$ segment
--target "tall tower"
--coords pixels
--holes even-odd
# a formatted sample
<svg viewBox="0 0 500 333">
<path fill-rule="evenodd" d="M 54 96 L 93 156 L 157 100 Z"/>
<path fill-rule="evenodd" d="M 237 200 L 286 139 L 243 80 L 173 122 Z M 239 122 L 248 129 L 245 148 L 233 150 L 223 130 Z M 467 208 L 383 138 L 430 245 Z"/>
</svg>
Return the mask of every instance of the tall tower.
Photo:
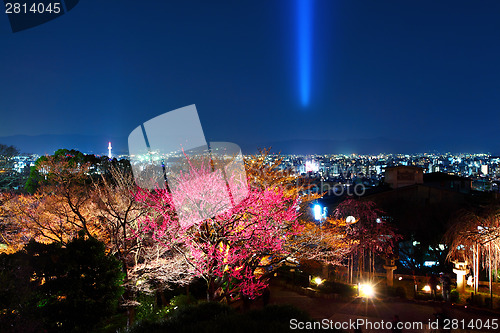
<svg viewBox="0 0 500 333">
<path fill-rule="evenodd" d="M 112 156 L 112 151 L 111 153 L 112 149 L 111 142 L 109 142 L 108 149 L 108 156 L 111 160 Z"/>
</svg>

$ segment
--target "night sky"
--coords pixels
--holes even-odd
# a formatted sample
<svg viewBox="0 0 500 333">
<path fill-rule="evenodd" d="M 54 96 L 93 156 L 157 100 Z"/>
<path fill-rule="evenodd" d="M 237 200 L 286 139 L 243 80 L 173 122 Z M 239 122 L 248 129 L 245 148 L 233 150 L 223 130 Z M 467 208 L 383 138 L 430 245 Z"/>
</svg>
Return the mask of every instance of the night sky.
<svg viewBox="0 0 500 333">
<path fill-rule="evenodd" d="M 107 143 L 108 138 L 125 137 L 138 125 L 162 113 L 195 103 L 208 141 L 229 141 L 248 146 L 291 140 L 371 140 L 387 138 L 387 146 L 380 149 L 392 150 L 391 142 L 422 143 L 422 149 L 465 149 L 481 151 L 500 148 L 500 1 L 412 1 L 408 0 L 388 1 L 310 1 L 310 18 L 296 12 L 305 0 L 227 1 L 83 0 L 73 10 L 50 22 L 28 30 L 11 33 L 6 14 L 0 13 L 0 136 L 55 134 L 78 134 L 102 137 Z M 303 90 L 306 85 L 309 92 L 305 103 Z"/>
</svg>

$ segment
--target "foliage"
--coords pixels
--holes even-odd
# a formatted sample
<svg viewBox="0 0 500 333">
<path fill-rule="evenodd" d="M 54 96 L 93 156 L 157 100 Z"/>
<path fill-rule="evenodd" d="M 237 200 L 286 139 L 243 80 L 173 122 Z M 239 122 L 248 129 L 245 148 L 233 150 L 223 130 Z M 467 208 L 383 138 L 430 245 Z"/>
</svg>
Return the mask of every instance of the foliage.
<svg viewBox="0 0 500 333">
<path fill-rule="evenodd" d="M 36 192 L 39 187 L 40 182 L 42 181 L 42 177 L 35 166 L 31 166 L 28 178 L 26 181 L 24 188 L 28 193 L 33 194 Z"/>
<path fill-rule="evenodd" d="M 300 244 L 304 249 L 299 257 L 302 261 L 306 260 L 316 260 L 325 264 L 340 265 L 345 258 L 347 254 L 351 251 L 354 244 L 347 236 L 347 230 L 345 222 L 330 217 L 318 224 L 311 221 L 304 221 L 302 230 L 300 234 L 296 236 L 293 242 Z"/>
<path fill-rule="evenodd" d="M 91 329 L 103 319 L 115 312 L 122 291 L 121 284 L 123 280 L 120 263 L 112 257 L 105 254 L 104 244 L 92 238 L 86 239 L 79 237 L 67 243 L 66 248 L 56 243 L 44 244 L 31 241 L 24 250 L 10 255 L 1 255 L 2 264 L 0 274 L 1 281 L 10 281 L 0 286 L 2 303 L 8 313 L 18 314 L 10 319 L 10 324 L 15 324 L 14 328 L 7 326 L 2 327 L 2 331 L 18 330 L 27 332 L 41 328 L 54 332 L 85 332 Z M 25 323 L 30 323 L 26 328 Z"/>
<path fill-rule="evenodd" d="M 114 160 L 110 161 L 107 156 L 97 157 L 91 154 L 84 154 L 78 150 L 59 149 L 52 155 L 41 156 L 35 163 L 35 166 L 31 168 L 30 175 L 26 183 L 25 188 L 27 192 L 33 194 L 43 186 L 52 183 L 65 179 L 70 180 L 74 178 L 73 175 L 83 173 L 85 181 L 89 182 L 93 179 L 98 179 L 102 175 L 107 175 L 111 165 L 116 165 L 122 170 L 128 171 L 130 168 L 129 162 L 124 160 L 118 161 Z M 80 181 L 83 179 L 80 176 Z"/>
<path fill-rule="evenodd" d="M 186 306 L 190 304 L 196 304 L 196 299 L 189 295 L 178 295 L 171 298 L 168 305 L 162 307 L 158 306 L 155 296 L 148 294 L 141 293 L 137 298 L 137 301 L 141 303 L 136 310 L 136 321 L 144 321 L 153 322 L 161 319 L 166 317 L 173 312 L 177 308 Z"/>
<path fill-rule="evenodd" d="M 213 300 L 218 292 L 227 297 L 234 292 L 240 292 L 253 298 L 267 285 L 258 275 L 264 275 L 265 271 L 257 271 L 267 258 L 274 255 L 282 256 L 287 233 L 297 232 L 297 225 L 294 224 L 296 213 L 291 200 L 287 200 L 279 190 L 268 189 L 263 191 L 251 190 L 249 196 L 239 204 L 223 213 L 206 220 L 199 225 L 181 226 L 172 209 L 175 205 L 169 191 L 157 191 L 153 193 L 142 191 L 138 192 L 138 199 L 149 204 L 155 213 L 148 216 L 140 221 L 138 237 L 149 235 L 166 249 L 174 256 L 182 255 L 188 265 L 188 275 L 203 277 L 207 281 L 208 297 Z M 192 198 L 197 188 L 185 188 L 186 198 Z"/>
<path fill-rule="evenodd" d="M 358 271 L 361 277 L 365 270 L 366 259 L 368 259 L 369 265 L 369 271 L 373 274 L 375 270 L 375 255 L 382 255 L 384 259 L 393 258 L 397 251 L 396 245 L 401 236 L 396 232 L 395 228 L 386 221 L 384 217 L 384 212 L 377 208 L 376 204 L 371 201 L 363 201 L 350 198 L 340 203 L 335 210 L 333 215 L 336 220 L 337 225 L 345 226 L 345 241 L 349 246 L 349 251 L 352 258 L 357 257 L 358 263 Z M 351 215 L 355 220 L 347 224 L 347 218 Z"/>
<path fill-rule="evenodd" d="M 162 308 L 158 308 L 157 301 L 155 295 L 141 293 L 136 297 L 136 301 L 140 303 L 135 310 L 136 314 L 135 319 L 139 321 L 154 321 L 163 318 L 165 314 L 163 313 Z"/>
<path fill-rule="evenodd" d="M 457 215 L 454 225 L 449 229 L 445 235 L 445 239 L 449 245 L 448 259 L 451 261 L 455 260 L 468 262 L 477 281 L 479 280 L 479 267 L 481 263 L 483 268 L 488 268 L 494 270 L 493 268 L 500 264 L 500 206 L 494 205 L 489 205 L 475 211 L 471 210 L 461 210 Z"/>
<path fill-rule="evenodd" d="M 343 283 L 331 281 L 324 281 L 318 288 L 321 292 L 328 293 L 338 294 L 342 296 L 348 297 L 357 295 L 356 294 L 356 289 L 351 285 Z"/>
<path fill-rule="evenodd" d="M 395 229 L 384 220 L 384 212 L 377 208 L 374 202 L 368 201 L 362 201 L 354 199 L 347 199 L 338 206 L 334 213 L 335 218 L 345 221 L 348 216 L 353 216 L 356 221 L 353 226 L 348 228 L 347 234 L 349 239 L 356 244 L 355 249 L 365 249 L 373 251 L 378 254 L 393 255 L 396 249 L 396 244 L 400 237 L 395 231 Z"/>
<path fill-rule="evenodd" d="M 3 145 L 5 144 L 0 144 L 0 157 L 2 157 L 9 158 L 18 154 L 19 154 L 19 150 L 15 147 L 11 145 L 12 146 Z"/>
<path fill-rule="evenodd" d="M 95 210 L 92 204 L 92 193 L 90 189 L 92 182 L 88 175 L 92 172 L 92 166 L 90 162 L 83 163 L 86 159 L 83 154 L 71 151 L 75 156 L 71 155 L 65 150 L 59 150 L 52 156 L 44 156 L 37 160 L 35 168 L 41 180 L 35 193 L 31 195 L 18 195 L 12 200 L 9 209 L 16 222 L 27 234 L 27 238 L 33 238 L 41 242 L 57 242 L 64 245 L 82 231 L 88 236 L 95 237 L 104 241 L 104 230 L 95 215 Z"/>
<path fill-rule="evenodd" d="M 255 332 L 270 333 L 289 332 L 290 328 L 290 320 L 294 318 L 300 321 L 313 321 L 307 314 L 289 305 L 281 306 L 274 305 L 265 307 L 260 310 L 255 310 L 245 314 L 239 314 L 229 307 L 219 303 L 208 302 L 203 302 L 197 305 L 192 305 L 180 308 L 170 317 L 166 320 L 153 323 L 147 323 L 143 322 L 127 330 L 128 333 L 135 333 L 146 332 L 150 333 L 163 332 L 191 332 L 195 333 L 214 332 L 232 332 L 236 331 L 244 333 L 251 333 Z"/>
<path fill-rule="evenodd" d="M 4 193 L 0 192 L 0 253 L 11 253 L 15 252 L 19 250 L 25 242 L 22 238 L 23 238 L 23 233 L 16 222 L 11 219 L 11 213 L 8 208 L 9 204 L 14 196 L 9 193 Z"/>
<path fill-rule="evenodd" d="M 37 175 L 30 180 L 38 179 L 36 192 L 30 195 L 17 195 L 11 198 L 5 206 L 9 214 L 8 223 L 14 227 L 22 237 L 17 239 L 21 245 L 31 238 L 44 243 L 55 242 L 63 245 L 83 231 L 89 237 L 97 238 L 105 243 L 108 251 L 122 261 L 125 273 L 135 264 L 134 255 L 138 245 L 129 235 L 131 226 L 142 213 L 142 207 L 134 199 L 135 184 L 127 162 L 98 158 L 92 155 L 85 155 L 78 151 L 61 149 L 51 156 L 44 156 L 37 160 L 33 172 Z"/>
<path fill-rule="evenodd" d="M 174 265 L 178 267 L 184 267 L 186 271 L 178 270 L 159 272 L 167 276 L 181 276 L 202 277 L 207 283 L 207 299 L 223 299 L 230 300 L 234 295 L 241 294 L 254 298 L 266 287 L 266 278 L 290 253 L 287 247 L 287 239 L 298 234 L 300 227 L 297 222 L 297 202 L 286 190 L 278 186 L 255 186 L 250 188 L 248 195 L 242 202 L 230 207 L 222 206 L 216 193 L 226 192 L 226 185 L 218 181 L 218 174 L 209 167 L 189 162 L 189 172 L 181 175 L 175 181 L 182 190 L 177 193 L 176 202 L 169 191 L 159 189 L 153 192 L 138 190 L 136 198 L 150 208 L 151 213 L 139 220 L 137 236 L 143 243 L 148 241 L 154 245 L 161 245 L 160 259 L 165 265 L 169 262 L 183 260 L 187 265 Z M 219 214 L 192 225 L 184 225 L 180 223 L 174 207 L 186 207 L 194 207 L 182 213 L 186 216 L 198 216 L 198 211 L 195 207 L 201 207 L 205 210 L 224 211 Z M 200 189 L 199 183 L 193 180 L 201 178 L 211 185 Z M 144 264 L 152 265 L 155 261 L 149 261 Z M 230 182 L 238 182 L 240 179 L 231 179 Z"/>
<path fill-rule="evenodd" d="M 322 197 L 324 194 L 314 192 L 315 185 L 310 183 L 309 179 L 295 175 L 291 170 L 281 168 L 283 158 L 278 155 L 270 156 L 270 149 L 263 149 L 259 154 L 245 160 L 249 183 L 255 188 L 263 190 L 267 188 L 278 188 L 282 189 L 284 196 L 294 199 L 299 203 L 298 208 L 297 220 L 301 228 L 301 232 L 288 237 L 285 246 L 291 257 L 300 261 L 307 260 L 316 260 L 328 264 L 340 264 L 348 251 L 348 245 L 344 240 L 345 229 L 333 219 L 328 219 L 321 224 L 315 223 L 310 212 L 310 203 Z"/>
</svg>

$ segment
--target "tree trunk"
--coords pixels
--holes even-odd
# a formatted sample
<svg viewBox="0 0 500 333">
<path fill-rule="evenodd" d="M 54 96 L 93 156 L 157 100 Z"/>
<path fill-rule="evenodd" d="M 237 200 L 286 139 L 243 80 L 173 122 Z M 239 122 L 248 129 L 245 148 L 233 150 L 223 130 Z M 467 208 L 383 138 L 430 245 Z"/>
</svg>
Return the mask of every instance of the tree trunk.
<svg viewBox="0 0 500 333">
<path fill-rule="evenodd" d="M 210 278 L 207 283 L 207 301 L 213 301 L 215 298 L 215 284 L 212 278 Z"/>
</svg>

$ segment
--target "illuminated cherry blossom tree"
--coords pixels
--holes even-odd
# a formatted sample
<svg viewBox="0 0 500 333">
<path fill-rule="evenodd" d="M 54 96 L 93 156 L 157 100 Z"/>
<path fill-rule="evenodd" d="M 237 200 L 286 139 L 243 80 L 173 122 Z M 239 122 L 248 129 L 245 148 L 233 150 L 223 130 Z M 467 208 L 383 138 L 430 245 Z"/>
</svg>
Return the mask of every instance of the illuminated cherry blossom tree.
<svg viewBox="0 0 500 333">
<path fill-rule="evenodd" d="M 182 191 L 178 191 L 175 203 L 171 193 L 167 190 L 148 191 L 140 189 L 136 195 L 136 199 L 151 208 L 151 213 L 140 219 L 135 237 L 143 240 L 150 239 L 159 244 L 174 257 L 182 256 L 189 274 L 194 277 L 201 277 L 207 282 L 207 300 L 230 300 L 236 295 L 254 298 L 267 286 L 267 272 L 275 267 L 269 267 L 269 262 L 273 257 L 286 258 L 286 244 L 287 238 L 299 232 L 300 228 L 297 222 L 297 201 L 287 197 L 279 187 L 269 187 L 264 189 L 250 188 L 247 197 L 236 205 L 215 210 L 221 213 L 193 225 L 180 224 L 175 208 L 189 201 L 189 207 L 198 207 L 206 210 L 207 206 L 213 208 L 221 204 L 217 195 L 206 195 L 228 190 L 225 184 L 221 183 L 216 173 L 205 167 L 196 167 L 191 166 L 190 174 L 181 175 L 176 184 L 181 184 Z M 203 183 L 209 189 L 200 191 L 200 184 L 193 181 L 193 175 L 203 178 Z"/>
</svg>

